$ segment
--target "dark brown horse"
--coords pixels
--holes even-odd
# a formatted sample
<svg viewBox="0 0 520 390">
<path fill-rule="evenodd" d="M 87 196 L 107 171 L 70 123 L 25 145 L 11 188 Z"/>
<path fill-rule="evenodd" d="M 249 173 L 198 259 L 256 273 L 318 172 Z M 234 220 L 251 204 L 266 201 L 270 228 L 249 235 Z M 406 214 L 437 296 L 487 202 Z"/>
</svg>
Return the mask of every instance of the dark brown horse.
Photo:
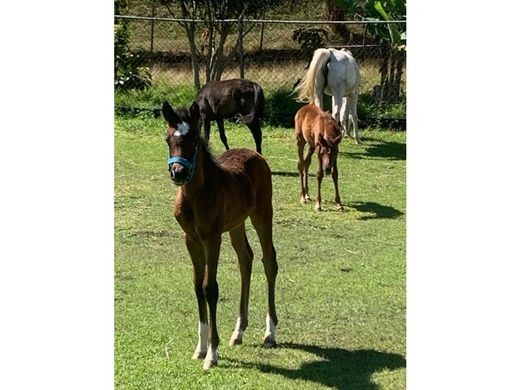
<svg viewBox="0 0 520 390">
<path fill-rule="evenodd" d="M 169 149 L 168 168 L 173 182 L 180 187 L 176 195 L 174 215 L 185 233 L 185 242 L 193 264 L 193 280 L 199 309 L 199 339 L 193 358 L 205 358 L 203 368 L 207 369 L 217 364 L 217 347 L 219 343 L 216 320 L 216 311 L 219 292 L 217 281 L 217 267 L 220 251 L 222 233 L 229 231 L 231 244 L 237 255 L 241 278 L 241 293 L 238 317 L 235 330 L 230 341 L 230 345 L 240 344 L 248 322 L 248 307 L 253 253 L 247 240 L 244 221 L 248 216 L 258 234 L 263 254 L 262 260 L 268 284 L 268 310 L 264 340 L 264 347 L 275 347 L 275 333 L 277 321 L 275 306 L 275 281 L 278 267 L 272 237 L 272 222 L 273 218 L 271 170 L 261 155 L 249 149 L 233 149 L 224 153 L 215 161 L 209 152 L 206 142 L 200 135 L 199 121 L 200 117 L 199 106 L 195 101 L 189 109 L 175 110 L 165 101 L 162 111 L 168 124 L 166 139 Z M 209 307 L 209 325 L 207 311 Z"/>
<path fill-rule="evenodd" d="M 321 209 L 321 184 L 325 171 L 326 175 L 332 173 L 335 191 L 335 202 L 338 210 L 343 209 L 340 198 L 338 187 L 338 173 L 337 164 L 338 146 L 342 137 L 340 127 L 329 112 L 324 112 L 317 106 L 313 104 L 308 104 L 300 109 L 295 116 L 295 134 L 297 143 L 298 157 L 298 166 L 301 188 L 301 202 L 304 203 L 310 201 L 308 185 L 308 171 L 312 156 L 316 148 L 318 149 L 318 168 L 317 173 L 318 189 L 315 208 L 319 212 Z M 303 155 L 305 144 L 308 144 L 308 150 L 304 159 Z"/>
<path fill-rule="evenodd" d="M 219 130 L 220 138 L 226 149 L 229 150 L 224 128 L 224 119 L 230 118 L 238 114 L 242 115 L 242 121 L 250 130 L 255 141 L 257 153 L 261 153 L 262 132 L 260 126 L 260 120 L 263 115 L 264 105 L 264 96 L 262 88 L 259 84 L 245 79 L 233 79 L 229 80 L 208 82 L 198 93 L 196 100 L 199 106 L 204 126 L 205 137 L 209 142 L 211 123 L 212 119 L 216 121 Z"/>
</svg>

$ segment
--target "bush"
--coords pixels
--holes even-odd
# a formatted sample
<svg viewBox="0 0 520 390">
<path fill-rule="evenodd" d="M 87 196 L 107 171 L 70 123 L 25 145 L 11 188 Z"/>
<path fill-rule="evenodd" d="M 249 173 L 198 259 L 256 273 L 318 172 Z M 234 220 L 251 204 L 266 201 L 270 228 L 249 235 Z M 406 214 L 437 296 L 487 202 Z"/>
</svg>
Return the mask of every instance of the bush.
<svg viewBox="0 0 520 390">
<path fill-rule="evenodd" d="M 115 89 L 126 90 L 136 89 L 139 90 L 144 90 L 151 86 L 151 75 L 148 67 L 144 66 L 141 56 L 137 53 L 131 52 L 128 46 L 128 39 L 129 35 L 126 20 L 122 19 L 120 20 L 115 20 L 114 27 L 114 67 L 114 77 Z M 123 14 L 127 7 L 126 0 L 115 0 L 115 14 Z"/>
</svg>

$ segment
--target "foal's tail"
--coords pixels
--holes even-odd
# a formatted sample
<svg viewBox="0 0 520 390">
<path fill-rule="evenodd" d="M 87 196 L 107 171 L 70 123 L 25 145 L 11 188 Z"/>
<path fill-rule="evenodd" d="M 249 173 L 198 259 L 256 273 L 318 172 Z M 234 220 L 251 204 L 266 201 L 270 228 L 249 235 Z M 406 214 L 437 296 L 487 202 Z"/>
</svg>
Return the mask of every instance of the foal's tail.
<svg viewBox="0 0 520 390">
<path fill-rule="evenodd" d="M 245 124 L 249 124 L 256 120 L 260 120 L 261 116 L 263 118 L 265 101 L 263 90 L 261 86 L 255 83 L 253 86 L 254 90 L 254 103 L 252 111 L 248 114 L 242 117 Z"/>
<path fill-rule="evenodd" d="M 323 71 L 330 57 L 331 53 L 327 48 L 319 48 L 314 51 L 313 57 L 306 73 L 304 77 L 296 87 L 293 93 L 297 93 L 296 100 L 300 102 L 314 102 L 316 78 L 319 73 Z"/>
</svg>

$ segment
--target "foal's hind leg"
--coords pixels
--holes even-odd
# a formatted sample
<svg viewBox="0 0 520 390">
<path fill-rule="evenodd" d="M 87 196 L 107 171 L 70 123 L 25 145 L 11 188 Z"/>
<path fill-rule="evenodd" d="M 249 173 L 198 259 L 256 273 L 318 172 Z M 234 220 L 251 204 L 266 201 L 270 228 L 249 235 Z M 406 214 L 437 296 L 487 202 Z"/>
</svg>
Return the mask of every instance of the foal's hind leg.
<svg viewBox="0 0 520 390">
<path fill-rule="evenodd" d="M 232 346 L 242 343 L 243 334 L 248 324 L 248 308 L 250 285 L 251 273 L 253 257 L 253 253 L 248 243 L 245 231 L 245 226 L 243 223 L 241 226 L 229 232 L 231 243 L 238 257 L 238 261 L 241 277 L 241 290 L 239 314 L 237 320 L 235 329 L 229 343 Z"/>
<path fill-rule="evenodd" d="M 229 150 L 229 146 L 227 142 L 227 138 L 225 134 L 223 119 L 219 118 L 215 120 L 218 126 L 220 138 L 226 149 L 227 150 Z"/>
<path fill-rule="evenodd" d="M 262 154 L 261 146 L 262 140 L 262 132 L 259 121 L 260 120 L 256 119 L 251 122 L 251 123 L 247 125 L 251 132 L 255 141 L 256 149 L 256 151 L 260 154 Z"/>
<path fill-rule="evenodd" d="M 262 260 L 268 284 L 268 313 L 266 317 L 266 329 L 263 342 L 266 348 L 270 348 L 276 346 L 276 326 L 278 322 L 275 305 L 275 284 L 278 268 L 275 249 L 273 245 L 272 234 L 272 207 L 271 200 L 257 203 L 263 207 L 257 207 L 251 215 L 251 221 L 258 234 L 263 254 Z"/>
</svg>

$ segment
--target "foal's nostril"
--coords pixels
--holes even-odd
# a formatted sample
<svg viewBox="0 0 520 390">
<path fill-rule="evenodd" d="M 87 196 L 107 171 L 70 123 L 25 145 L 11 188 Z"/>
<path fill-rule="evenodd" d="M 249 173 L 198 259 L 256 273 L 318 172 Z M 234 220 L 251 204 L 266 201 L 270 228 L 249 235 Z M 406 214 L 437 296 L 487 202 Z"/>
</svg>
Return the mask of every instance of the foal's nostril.
<svg viewBox="0 0 520 390">
<path fill-rule="evenodd" d="M 325 174 L 328 175 L 331 173 L 331 168 L 326 168 L 325 170 Z"/>
</svg>

